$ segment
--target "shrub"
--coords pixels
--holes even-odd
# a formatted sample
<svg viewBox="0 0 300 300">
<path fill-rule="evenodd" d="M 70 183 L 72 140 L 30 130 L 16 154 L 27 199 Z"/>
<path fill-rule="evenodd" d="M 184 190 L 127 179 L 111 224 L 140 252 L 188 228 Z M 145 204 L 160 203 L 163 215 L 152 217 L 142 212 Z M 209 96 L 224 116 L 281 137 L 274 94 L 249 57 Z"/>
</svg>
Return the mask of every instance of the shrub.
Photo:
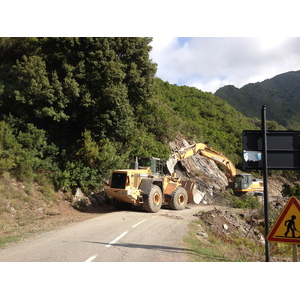
<svg viewBox="0 0 300 300">
<path fill-rule="evenodd" d="M 235 197 L 232 204 L 234 208 L 245 208 L 256 209 L 260 207 L 261 205 L 258 199 L 259 198 L 253 195 L 247 194 L 240 197 Z"/>
<path fill-rule="evenodd" d="M 16 167 L 19 162 L 20 158 L 21 145 L 18 143 L 14 135 L 12 130 L 8 124 L 1 120 L 0 125 L 0 172 L 7 171 L 12 169 Z"/>
<path fill-rule="evenodd" d="M 283 183 L 283 187 L 281 192 L 283 196 L 287 196 L 289 197 L 291 196 L 300 197 L 300 185 L 297 184 L 293 185 L 294 186 L 285 183 L 284 185 Z"/>
</svg>

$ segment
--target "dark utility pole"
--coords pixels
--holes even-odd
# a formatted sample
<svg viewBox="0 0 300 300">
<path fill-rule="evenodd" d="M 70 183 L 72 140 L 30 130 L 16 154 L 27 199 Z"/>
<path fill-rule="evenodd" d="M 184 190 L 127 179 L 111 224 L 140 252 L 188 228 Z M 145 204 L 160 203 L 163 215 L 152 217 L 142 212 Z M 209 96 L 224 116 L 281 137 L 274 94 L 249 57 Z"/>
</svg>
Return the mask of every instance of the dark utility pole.
<svg viewBox="0 0 300 300">
<path fill-rule="evenodd" d="M 266 105 L 262 106 L 262 138 L 263 146 L 262 144 L 263 152 L 263 169 L 264 191 L 264 204 L 265 226 L 265 246 L 266 262 L 270 262 L 270 244 L 267 240 L 267 238 L 269 231 L 269 211 L 268 190 L 268 170 L 267 149 L 267 139 L 266 120 Z"/>
</svg>

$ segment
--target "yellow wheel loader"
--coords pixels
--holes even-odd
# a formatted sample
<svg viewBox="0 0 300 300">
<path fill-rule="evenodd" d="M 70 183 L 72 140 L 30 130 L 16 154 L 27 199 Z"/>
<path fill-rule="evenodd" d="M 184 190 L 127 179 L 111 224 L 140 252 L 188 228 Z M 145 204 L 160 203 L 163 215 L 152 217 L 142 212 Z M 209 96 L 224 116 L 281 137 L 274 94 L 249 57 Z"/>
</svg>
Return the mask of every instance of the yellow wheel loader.
<svg viewBox="0 0 300 300">
<path fill-rule="evenodd" d="M 194 203 L 199 204 L 203 196 L 203 194 L 195 188 L 194 182 L 190 181 L 184 181 L 173 173 L 170 175 L 165 175 L 163 171 L 165 165 L 162 159 L 151 157 L 142 157 L 136 160 L 134 169 L 129 169 L 115 170 L 112 175 L 108 186 L 104 188 L 104 192 L 109 196 L 113 198 L 113 203 L 117 209 L 123 209 L 133 205 L 142 207 L 143 210 L 154 213 L 159 211 L 162 205 L 167 204 L 171 208 L 175 210 L 181 210 L 185 208 L 188 203 Z"/>
<path fill-rule="evenodd" d="M 185 159 L 194 155 L 198 153 L 199 154 L 220 164 L 226 169 L 227 173 L 227 177 L 229 185 L 233 190 L 236 195 L 241 195 L 246 193 L 257 194 L 262 194 L 264 190 L 264 182 L 260 179 L 253 179 L 251 174 L 238 174 L 234 165 L 226 156 L 203 143 L 196 143 L 189 146 L 185 147 L 173 152 L 170 158 L 167 162 L 167 166 L 170 172 L 173 172 L 175 166 L 178 161 Z"/>
</svg>

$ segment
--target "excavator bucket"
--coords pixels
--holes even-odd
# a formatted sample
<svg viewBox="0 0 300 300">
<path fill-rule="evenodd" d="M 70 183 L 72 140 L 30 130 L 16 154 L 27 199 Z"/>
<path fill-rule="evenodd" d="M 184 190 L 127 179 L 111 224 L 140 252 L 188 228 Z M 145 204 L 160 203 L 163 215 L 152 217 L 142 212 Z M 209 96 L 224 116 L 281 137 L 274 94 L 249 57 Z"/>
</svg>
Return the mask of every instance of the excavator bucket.
<svg viewBox="0 0 300 300">
<path fill-rule="evenodd" d="M 195 186 L 195 183 L 191 181 L 181 181 L 182 187 L 184 187 L 186 190 L 188 194 L 188 202 L 190 203 L 199 204 L 203 198 L 205 194 L 205 193 L 200 192 Z"/>
<path fill-rule="evenodd" d="M 172 174 L 174 171 L 175 165 L 176 165 L 178 161 L 177 159 L 173 158 L 170 156 L 170 158 L 166 161 L 166 165 L 169 173 Z"/>
</svg>

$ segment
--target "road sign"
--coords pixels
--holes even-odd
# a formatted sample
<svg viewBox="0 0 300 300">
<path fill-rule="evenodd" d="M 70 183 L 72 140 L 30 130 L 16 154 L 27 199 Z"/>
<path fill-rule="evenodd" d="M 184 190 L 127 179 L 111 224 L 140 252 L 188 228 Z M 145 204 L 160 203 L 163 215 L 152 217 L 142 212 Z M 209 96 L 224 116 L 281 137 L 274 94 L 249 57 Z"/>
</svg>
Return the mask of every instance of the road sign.
<svg viewBox="0 0 300 300">
<path fill-rule="evenodd" d="M 296 244 L 300 244 L 300 205 L 296 197 L 291 197 L 288 201 L 280 215 L 277 220 L 272 229 L 268 235 L 267 240 L 271 242 L 280 242 Z"/>
<path fill-rule="evenodd" d="M 266 131 L 267 145 L 268 169 L 273 170 L 300 170 L 300 131 Z M 243 169 L 263 169 L 263 135 L 262 131 L 250 130 L 244 130 L 242 136 L 244 162 Z"/>
</svg>

